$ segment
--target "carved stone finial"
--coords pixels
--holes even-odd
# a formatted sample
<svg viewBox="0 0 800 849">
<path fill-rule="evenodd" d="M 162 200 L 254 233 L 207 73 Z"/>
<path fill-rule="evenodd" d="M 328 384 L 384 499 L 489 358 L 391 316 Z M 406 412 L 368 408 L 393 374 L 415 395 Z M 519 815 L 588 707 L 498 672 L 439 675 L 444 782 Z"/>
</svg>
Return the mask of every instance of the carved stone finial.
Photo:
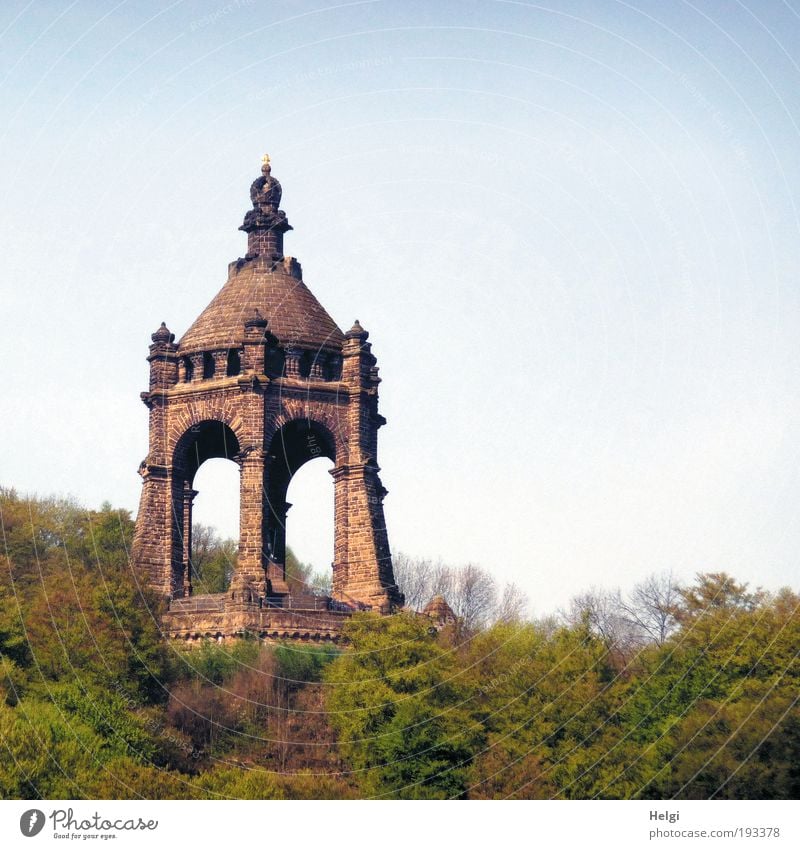
<svg viewBox="0 0 800 849">
<path fill-rule="evenodd" d="M 250 186 L 250 196 L 253 206 L 247 213 L 240 229 L 250 233 L 258 231 L 278 233 L 279 238 L 275 241 L 280 242 L 280 234 L 292 229 L 287 220 L 284 212 L 279 209 L 282 195 L 281 183 L 271 175 L 271 159 L 266 153 L 262 159 L 261 175 Z M 281 244 L 278 249 L 270 251 L 282 257 Z M 249 253 L 259 254 L 265 251 L 259 250 L 249 250 Z M 248 248 L 257 246 L 251 244 L 249 239 Z"/>
<path fill-rule="evenodd" d="M 360 324 L 357 318 L 350 330 L 345 334 L 346 338 L 356 338 L 361 340 L 365 340 L 368 338 L 369 334 Z"/>
<path fill-rule="evenodd" d="M 175 335 L 171 333 L 163 321 L 156 332 L 151 335 L 151 338 L 154 343 L 171 343 L 174 341 Z"/>
</svg>

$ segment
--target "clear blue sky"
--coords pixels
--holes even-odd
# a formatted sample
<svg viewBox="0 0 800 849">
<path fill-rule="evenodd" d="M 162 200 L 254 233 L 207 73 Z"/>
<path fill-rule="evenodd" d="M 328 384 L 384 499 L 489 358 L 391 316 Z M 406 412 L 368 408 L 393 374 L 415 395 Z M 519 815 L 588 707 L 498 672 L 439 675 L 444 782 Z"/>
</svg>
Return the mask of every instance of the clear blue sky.
<svg viewBox="0 0 800 849">
<path fill-rule="evenodd" d="M 302 262 L 307 283 L 343 328 L 357 316 L 370 332 L 382 374 L 381 465 L 392 548 L 454 562 L 475 561 L 528 591 L 536 613 L 548 612 L 591 584 L 628 586 L 653 571 L 726 570 L 757 585 L 799 584 L 800 254 L 797 187 L 800 183 L 800 3 L 558 2 L 228 2 L 4 2 L 0 8 L 3 404 L 0 481 L 26 492 L 72 494 L 91 508 L 105 499 L 135 512 L 140 486 L 136 468 L 147 450 L 147 412 L 137 396 L 146 386 L 149 335 L 163 319 L 180 336 L 225 281 L 226 264 L 245 252 L 245 236 L 238 231 L 262 152 L 270 152 L 292 225 L 285 249 Z M 290 544 L 319 566 L 331 557 L 330 479 L 310 466 L 291 489 Z M 201 470 L 200 516 L 233 532 L 230 475 Z"/>
</svg>

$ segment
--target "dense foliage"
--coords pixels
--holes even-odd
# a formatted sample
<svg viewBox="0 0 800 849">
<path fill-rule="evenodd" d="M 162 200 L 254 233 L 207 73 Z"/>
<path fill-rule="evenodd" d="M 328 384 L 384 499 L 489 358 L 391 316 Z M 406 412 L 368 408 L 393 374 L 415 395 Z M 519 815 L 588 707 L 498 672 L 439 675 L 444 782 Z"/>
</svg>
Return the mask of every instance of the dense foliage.
<svg viewBox="0 0 800 849">
<path fill-rule="evenodd" d="M 547 621 L 525 622 L 517 594 L 506 604 L 474 566 L 463 572 L 432 567 L 413 584 L 423 603 L 422 586 L 458 593 L 459 623 L 439 630 L 414 610 L 386 618 L 360 613 L 348 624 L 346 651 L 292 644 L 267 647 L 252 639 L 180 650 L 160 638 L 159 603 L 129 563 L 132 517 L 107 505 L 90 512 L 66 500 L 25 498 L 4 490 L 0 494 L 0 798 L 797 798 L 800 793 L 800 597 L 789 589 L 773 594 L 750 590 L 724 573 L 701 574 L 687 587 L 661 575 L 639 585 L 629 596 L 591 591 L 577 598 L 570 610 Z M 235 551 L 210 535 L 197 576 L 209 591 L 225 585 Z M 312 582 L 307 567 L 296 563 L 292 580 Z"/>
</svg>

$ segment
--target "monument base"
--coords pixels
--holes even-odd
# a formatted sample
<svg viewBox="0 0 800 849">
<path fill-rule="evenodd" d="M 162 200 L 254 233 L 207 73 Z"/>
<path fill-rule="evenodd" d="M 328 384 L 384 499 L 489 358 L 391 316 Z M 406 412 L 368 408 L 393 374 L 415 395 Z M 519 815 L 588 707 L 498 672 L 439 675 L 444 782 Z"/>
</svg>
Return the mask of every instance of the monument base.
<svg viewBox="0 0 800 849">
<path fill-rule="evenodd" d="M 357 609 L 329 598 L 310 596 L 290 596 L 271 599 L 267 597 L 253 601 L 244 601 L 225 593 L 175 598 L 171 601 L 169 609 L 162 617 L 162 634 L 169 639 L 192 641 L 212 639 L 220 642 L 248 637 L 270 642 L 289 640 L 336 643 L 340 641 L 342 627 Z"/>
</svg>

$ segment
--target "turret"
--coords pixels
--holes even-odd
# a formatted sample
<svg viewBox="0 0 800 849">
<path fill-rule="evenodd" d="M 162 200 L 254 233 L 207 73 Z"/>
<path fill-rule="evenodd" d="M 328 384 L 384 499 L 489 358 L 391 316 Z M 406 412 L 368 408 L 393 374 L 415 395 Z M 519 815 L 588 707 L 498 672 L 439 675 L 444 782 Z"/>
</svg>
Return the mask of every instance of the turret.
<svg viewBox="0 0 800 849">
<path fill-rule="evenodd" d="M 177 347 L 174 343 L 175 335 L 171 333 L 163 321 L 159 327 L 151 336 L 152 343 L 149 349 L 148 361 L 150 365 L 150 374 L 149 387 L 150 391 L 170 388 L 176 384 L 178 379 L 178 362 Z"/>
</svg>

